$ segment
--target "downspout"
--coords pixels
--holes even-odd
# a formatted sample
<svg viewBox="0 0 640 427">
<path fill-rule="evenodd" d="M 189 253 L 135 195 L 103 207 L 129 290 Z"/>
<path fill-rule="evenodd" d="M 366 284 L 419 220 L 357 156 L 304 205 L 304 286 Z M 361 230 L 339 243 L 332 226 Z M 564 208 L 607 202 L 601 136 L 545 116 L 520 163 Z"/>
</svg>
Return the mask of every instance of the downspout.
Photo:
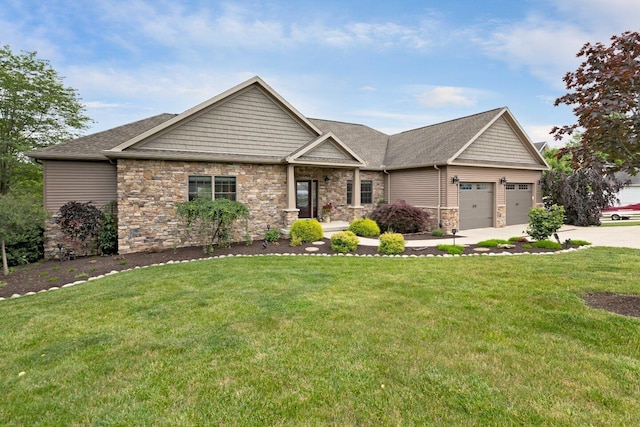
<svg viewBox="0 0 640 427">
<path fill-rule="evenodd" d="M 386 169 L 385 165 L 381 165 L 382 169 L 383 169 L 383 173 L 387 175 L 386 192 L 387 193 L 386 196 L 387 203 L 391 203 L 390 198 L 390 175 L 388 171 Z"/>
<path fill-rule="evenodd" d="M 442 229 L 441 218 L 441 197 L 442 193 L 441 174 L 441 170 L 437 165 L 433 165 L 434 169 L 438 171 L 438 198 L 437 215 L 438 227 Z"/>
</svg>

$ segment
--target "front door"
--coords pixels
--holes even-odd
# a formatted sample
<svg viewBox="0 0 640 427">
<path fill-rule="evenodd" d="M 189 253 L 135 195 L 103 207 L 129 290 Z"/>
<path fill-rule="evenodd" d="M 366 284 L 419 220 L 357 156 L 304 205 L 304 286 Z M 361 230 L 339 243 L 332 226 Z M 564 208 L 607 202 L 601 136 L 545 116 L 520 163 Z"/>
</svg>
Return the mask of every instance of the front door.
<svg viewBox="0 0 640 427">
<path fill-rule="evenodd" d="M 299 209 L 299 218 L 316 218 L 318 211 L 318 180 L 296 180 L 296 208 Z"/>
</svg>

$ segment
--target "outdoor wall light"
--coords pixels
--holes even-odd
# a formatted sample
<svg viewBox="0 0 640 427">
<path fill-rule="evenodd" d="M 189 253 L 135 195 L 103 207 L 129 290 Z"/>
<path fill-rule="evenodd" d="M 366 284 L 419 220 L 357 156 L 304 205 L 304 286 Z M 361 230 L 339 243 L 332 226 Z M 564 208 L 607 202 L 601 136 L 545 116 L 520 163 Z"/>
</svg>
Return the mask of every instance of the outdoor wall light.
<svg viewBox="0 0 640 427">
<path fill-rule="evenodd" d="M 457 184 L 459 183 L 459 179 L 457 175 L 454 175 L 452 178 L 452 184 Z"/>
<path fill-rule="evenodd" d="M 458 229 L 454 228 L 451 231 L 451 232 L 453 236 L 453 244 L 455 247 L 455 237 L 458 231 Z"/>
<path fill-rule="evenodd" d="M 504 184 L 503 185 L 507 183 L 507 178 L 503 176 L 504 177 L 500 178 L 500 184 Z"/>
<path fill-rule="evenodd" d="M 330 177 L 329 179 L 328 175 L 325 175 L 323 179 L 326 186 L 327 185 L 328 185 L 330 181 Z"/>
</svg>

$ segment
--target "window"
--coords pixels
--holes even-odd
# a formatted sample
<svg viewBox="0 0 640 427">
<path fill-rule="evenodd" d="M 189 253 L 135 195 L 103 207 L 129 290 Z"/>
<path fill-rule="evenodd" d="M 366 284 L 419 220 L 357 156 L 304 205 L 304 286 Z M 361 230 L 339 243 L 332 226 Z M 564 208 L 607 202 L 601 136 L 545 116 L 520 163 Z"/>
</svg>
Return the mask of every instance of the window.
<svg viewBox="0 0 640 427">
<path fill-rule="evenodd" d="M 471 190 L 473 189 L 473 185 L 471 184 L 460 184 L 460 190 L 466 191 Z"/>
<path fill-rule="evenodd" d="M 514 190 L 516 189 L 516 185 L 514 184 L 506 184 L 506 190 Z"/>
<path fill-rule="evenodd" d="M 226 198 L 235 201 L 236 199 L 236 177 L 230 176 L 216 176 L 214 182 L 212 183 L 212 176 L 189 176 L 188 188 L 189 186 L 188 200 L 193 200 L 197 197 L 205 197 L 211 199 L 213 195 L 216 198 Z"/>
<path fill-rule="evenodd" d="M 225 198 L 234 201 L 236 200 L 236 177 L 230 176 L 215 176 L 215 198 Z"/>
<path fill-rule="evenodd" d="M 373 187 L 371 179 L 366 181 L 361 181 L 361 203 L 364 204 L 370 204 L 372 203 L 373 195 Z"/>
<path fill-rule="evenodd" d="M 371 180 L 365 180 L 361 182 L 361 188 L 360 192 L 361 196 L 361 204 L 371 204 L 373 199 L 373 184 Z M 352 204 L 353 184 L 352 180 L 347 180 L 347 204 Z"/>
<path fill-rule="evenodd" d="M 212 180 L 211 176 L 189 176 L 188 188 L 188 200 L 193 200 L 197 197 L 206 197 L 210 199 L 212 194 Z"/>
</svg>

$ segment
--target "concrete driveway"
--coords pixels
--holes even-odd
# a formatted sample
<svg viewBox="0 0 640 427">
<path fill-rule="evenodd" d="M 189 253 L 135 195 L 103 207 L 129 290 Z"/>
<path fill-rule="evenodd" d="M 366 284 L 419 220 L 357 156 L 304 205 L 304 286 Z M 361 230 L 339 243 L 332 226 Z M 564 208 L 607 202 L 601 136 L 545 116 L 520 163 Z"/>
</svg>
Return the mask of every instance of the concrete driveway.
<svg viewBox="0 0 640 427">
<path fill-rule="evenodd" d="M 565 225 L 558 231 L 558 235 L 562 243 L 567 239 L 576 239 L 589 241 L 595 246 L 606 246 L 635 248 L 640 249 L 640 226 L 581 227 L 569 225 Z M 460 234 L 465 236 L 465 239 L 460 239 L 461 242 L 468 243 L 476 243 L 482 240 L 494 238 L 498 238 L 507 239 L 515 236 L 526 235 L 525 231 L 528 226 L 527 224 L 504 227 L 502 228 L 489 228 L 461 231 Z"/>
<path fill-rule="evenodd" d="M 562 243 L 567 239 L 576 239 L 589 241 L 595 246 L 601 246 L 624 247 L 640 249 L 640 226 L 594 227 L 581 227 L 566 225 L 557 232 Z M 490 239 L 507 239 L 517 236 L 526 236 L 527 223 L 499 228 L 485 228 L 460 231 L 455 240 L 455 244 L 474 244 L 480 241 Z M 406 242 L 406 247 L 422 247 L 435 246 L 442 243 L 453 243 L 453 239 L 433 239 L 431 240 L 410 240 Z M 376 239 L 361 238 L 360 244 L 366 246 L 378 246 L 380 242 Z M 333 233 L 329 232 L 324 235 L 328 237 Z"/>
</svg>

